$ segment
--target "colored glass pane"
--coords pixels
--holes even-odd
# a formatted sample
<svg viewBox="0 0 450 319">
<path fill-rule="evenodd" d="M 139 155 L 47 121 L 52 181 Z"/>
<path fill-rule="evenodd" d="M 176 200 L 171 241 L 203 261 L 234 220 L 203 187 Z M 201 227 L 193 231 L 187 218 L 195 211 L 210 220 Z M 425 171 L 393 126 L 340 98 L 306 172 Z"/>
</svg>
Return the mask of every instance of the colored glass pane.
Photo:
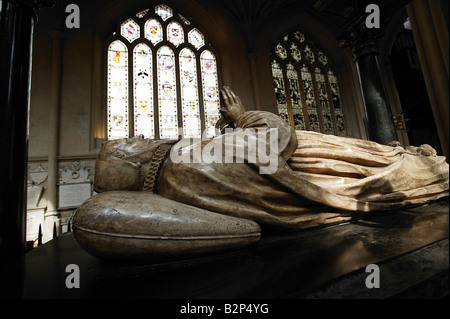
<svg viewBox="0 0 450 319">
<path fill-rule="evenodd" d="M 294 31 L 294 37 L 298 40 L 299 40 L 300 43 L 303 43 L 305 41 L 305 37 L 300 31 L 296 31 L 295 33 Z"/>
<path fill-rule="evenodd" d="M 328 75 L 328 77 L 330 84 L 332 96 L 333 105 L 334 109 L 340 109 L 341 107 L 340 96 L 338 83 L 337 78 L 332 70 L 329 70 Z"/>
<path fill-rule="evenodd" d="M 326 66 L 328 62 L 328 60 L 325 54 L 321 51 L 319 51 L 317 55 L 318 57 L 319 62 L 323 64 L 322 65 Z"/>
<path fill-rule="evenodd" d="M 220 115 L 219 108 L 220 110 L 219 93 L 218 79 L 217 66 L 217 62 L 215 57 L 213 53 L 206 49 L 201 56 L 201 65 L 202 79 L 203 95 L 205 115 L 205 119 L 206 137 L 210 138 L 215 136 L 215 127 Z"/>
<path fill-rule="evenodd" d="M 167 26 L 167 39 L 173 44 L 177 47 L 181 44 L 184 43 L 184 30 L 182 26 L 177 22 L 173 21 Z"/>
<path fill-rule="evenodd" d="M 145 33 L 145 38 L 151 41 L 153 45 L 156 45 L 163 40 L 163 30 L 161 24 L 155 19 L 151 19 L 146 22 L 144 27 Z"/>
<path fill-rule="evenodd" d="M 309 69 L 306 65 L 303 65 L 301 71 L 301 76 L 303 81 L 303 85 L 305 93 L 305 100 L 307 108 L 308 115 L 310 127 L 310 130 L 313 131 L 320 132 L 320 127 L 319 120 L 316 103 L 315 98 L 314 86 L 313 84 L 312 75 Z"/>
<path fill-rule="evenodd" d="M 306 45 L 304 49 L 305 56 L 306 58 L 310 63 L 314 63 L 315 61 L 315 57 L 314 53 L 311 48 L 307 45 Z"/>
<path fill-rule="evenodd" d="M 189 28 L 190 32 L 185 36 L 183 27 L 190 26 L 191 22 L 180 14 L 176 13 L 183 23 L 170 20 L 174 15 L 174 11 L 166 5 L 159 5 L 154 8 L 157 17 L 146 19 L 151 9 L 145 9 L 136 13 L 134 19 L 128 19 L 119 25 L 118 32 L 123 39 L 111 43 L 108 53 L 108 138 L 112 139 L 142 135 L 148 138 L 177 139 L 181 133 L 180 125 L 183 129 L 183 137 L 201 137 L 201 128 L 206 127 L 205 137 L 210 138 L 215 136 L 215 127 L 220 115 L 219 90 L 216 58 L 212 52 L 205 50 L 200 57 L 193 52 L 206 47 L 205 35 L 196 28 Z M 175 55 L 172 45 L 178 48 L 179 56 Z M 126 46 L 127 41 L 138 43 L 134 46 Z M 159 44 L 159 51 L 152 48 Z M 130 54 L 126 51 L 131 47 Z M 138 24 L 139 19 L 145 19 Z M 190 45 L 185 45 L 186 40 Z M 141 24 L 143 29 L 141 34 Z"/>
<path fill-rule="evenodd" d="M 198 88 L 197 79 L 197 71 L 195 54 L 189 49 L 185 48 L 180 53 L 180 76 L 181 92 L 182 106 L 183 128 L 183 137 L 190 137 L 201 138 L 201 124 L 199 106 Z"/>
<path fill-rule="evenodd" d="M 280 43 L 276 46 L 275 51 L 282 60 L 283 58 L 283 60 L 287 58 L 287 52 L 283 45 L 281 45 Z"/>
<path fill-rule="evenodd" d="M 306 130 L 304 116 L 302 108 L 301 100 L 301 96 L 298 73 L 290 62 L 287 66 L 287 77 L 289 82 L 290 96 L 291 101 L 292 105 L 292 110 L 294 121 L 294 128 L 298 130 Z"/>
<path fill-rule="evenodd" d="M 295 61 L 299 62 L 300 61 L 302 57 L 301 52 L 295 43 L 292 43 L 290 47 L 291 53 L 291 55 Z"/>
<path fill-rule="evenodd" d="M 157 14 L 165 21 L 173 16 L 173 10 L 169 7 L 166 5 L 159 5 L 155 7 L 155 13 Z"/>
<path fill-rule="evenodd" d="M 111 43 L 108 49 L 108 88 L 107 92 L 108 108 L 108 139 L 114 139 L 129 137 L 128 115 L 128 56 L 127 47 L 120 41 L 118 40 Z"/>
<path fill-rule="evenodd" d="M 189 43 L 193 45 L 197 50 L 201 48 L 201 47 L 205 45 L 205 40 L 203 34 L 198 30 L 194 28 L 194 29 L 189 32 L 188 35 L 188 39 Z"/>
<path fill-rule="evenodd" d="M 136 46 L 133 53 L 133 65 L 134 97 L 134 135 L 137 136 L 142 134 L 147 138 L 155 138 L 154 123 L 153 89 L 152 58 L 152 53 L 149 47 L 146 44 L 142 43 Z"/>
<path fill-rule="evenodd" d="M 138 18 L 142 18 L 148 13 L 149 9 L 144 9 L 146 10 L 143 10 L 137 13 L 136 16 Z"/>
<path fill-rule="evenodd" d="M 331 93 L 332 102 L 335 114 L 336 122 L 336 126 L 337 132 L 339 136 L 347 136 L 347 132 L 346 125 L 341 103 L 339 87 L 337 78 L 333 71 L 329 70 L 328 74 L 328 78 L 330 83 Z"/>
<path fill-rule="evenodd" d="M 122 23 L 121 28 L 121 35 L 125 38 L 130 42 L 132 42 L 140 37 L 140 28 L 138 24 L 133 20 L 129 19 Z"/>
<path fill-rule="evenodd" d="M 165 45 L 159 49 L 157 54 L 158 94 L 160 139 L 174 139 L 178 138 L 177 94 L 176 79 L 176 72 L 175 57 L 173 51 Z"/>
<path fill-rule="evenodd" d="M 274 60 L 272 63 L 272 73 L 274 81 L 275 87 L 275 93 L 277 104 L 279 115 L 284 120 L 289 124 L 289 115 L 287 105 L 286 94 L 283 76 L 283 71 L 278 63 Z"/>
<path fill-rule="evenodd" d="M 324 132 L 326 134 L 334 134 L 334 128 L 332 116 L 328 98 L 328 94 L 327 85 L 325 79 L 325 77 L 320 68 L 316 67 L 315 72 L 316 81 L 318 89 L 318 93 L 320 106 L 322 113 Z"/>
<path fill-rule="evenodd" d="M 330 134 L 337 134 L 341 136 L 348 136 L 339 91 L 338 81 L 334 73 L 329 67 L 329 60 L 323 51 L 317 49 L 314 43 L 307 40 L 304 34 L 298 30 L 284 36 L 281 41 L 274 46 L 272 53 L 272 72 L 275 84 L 275 91 L 279 114 L 289 123 L 293 119 L 292 127 L 299 129 L 305 127 L 310 130 Z M 289 84 L 289 90 L 284 86 Z M 286 85 L 283 81 L 288 81 Z"/>
<path fill-rule="evenodd" d="M 188 26 L 191 25 L 191 22 L 182 15 L 180 13 L 179 16 L 184 23 Z"/>
</svg>

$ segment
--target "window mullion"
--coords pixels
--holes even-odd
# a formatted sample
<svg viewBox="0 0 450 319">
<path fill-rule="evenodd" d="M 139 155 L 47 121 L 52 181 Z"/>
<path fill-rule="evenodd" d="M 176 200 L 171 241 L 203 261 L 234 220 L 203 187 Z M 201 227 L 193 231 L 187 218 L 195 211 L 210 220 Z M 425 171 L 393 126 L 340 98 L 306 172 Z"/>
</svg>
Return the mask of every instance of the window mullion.
<svg viewBox="0 0 450 319">
<path fill-rule="evenodd" d="M 127 44 L 128 50 L 128 82 L 127 87 L 128 85 L 128 135 L 130 138 L 134 136 L 134 51 L 132 48 L 132 46 Z"/>
<path fill-rule="evenodd" d="M 157 58 L 158 58 L 157 54 L 158 50 L 154 47 L 152 51 L 152 60 L 153 76 L 153 80 L 151 85 L 153 85 L 153 92 L 154 124 L 155 139 L 160 139 L 160 129 L 159 102 L 159 93 L 158 78 L 159 74 Z"/>
</svg>

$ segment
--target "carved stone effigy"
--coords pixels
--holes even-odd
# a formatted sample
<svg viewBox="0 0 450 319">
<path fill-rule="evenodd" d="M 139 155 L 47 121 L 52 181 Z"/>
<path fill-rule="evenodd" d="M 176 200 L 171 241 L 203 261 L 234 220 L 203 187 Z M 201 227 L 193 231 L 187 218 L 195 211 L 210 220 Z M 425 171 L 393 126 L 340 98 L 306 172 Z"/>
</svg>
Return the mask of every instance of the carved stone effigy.
<svg viewBox="0 0 450 319">
<path fill-rule="evenodd" d="M 325 135 L 313 132 L 295 131 L 276 115 L 260 111 L 245 112 L 239 98 L 226 87 L 222 92 L 225 109 L 221 110 L 224 121 L 232 127 L 241 129 L 226 133 L 211 140 L 187 144 L 183 141 L 153 141 L 142 137 L 111 141 L 103 145 L 96 164 L 94 188 L 102 194 L 93 197 L 79 208 L 74 217 L 74 234 L 81 245 L 94 255 L 111 258 L 146 257 L 214 251 L 242 246 L 255 242 L 260 236 L 260 226 L 267 225 L 293 229 L 304 229 L 348 220 L 354 217 L 354 213 L 367 213 L 379 211 L 393 211 L 438 200 L 448 196 L 449 167 L 444 157 L 439 157 L 430 146 L 404 148 L 397 144 L 383 145 L 369 141 Z M 247 129 L 261 129 L 267 134 L 276 133 L 275 147 L 270 143 L 266 150 L 275 155 L 274 172 L 261 174 L 267 164 L 258 157 L 250 158 L 251 141 L 256 135 L 245 136 Z M 203 157 L 198 161 L 179 161 L 176 155 L 184 153 L 189 160 L 195 158 L 195 150 L 219 146 L 227 149 L 230 135 L 234 147 L 238 143 L 245 151 L 240 159 L 238 149 L 234 149 L 234 161 L 229 161 L 228 154 L 223 153 L 213 160 Z"/>
</svg>

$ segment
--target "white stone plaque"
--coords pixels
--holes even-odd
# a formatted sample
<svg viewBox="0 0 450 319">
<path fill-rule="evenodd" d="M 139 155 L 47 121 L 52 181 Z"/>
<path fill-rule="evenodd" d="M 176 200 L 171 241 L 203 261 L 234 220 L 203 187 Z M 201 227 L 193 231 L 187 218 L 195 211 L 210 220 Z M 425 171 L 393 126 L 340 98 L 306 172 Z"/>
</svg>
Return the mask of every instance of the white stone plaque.
<svg viewBox="0 0 450 319">
<path fill-rule="evenodd" d="M 62 208 L 73 207 L 77 207 L 81 205 L 81 204 L 92 196 L 92 190 L 91 183 L 80 183 L 76 184 L 63 184 L 59 185 L 59 207 Z"/>
</svg>

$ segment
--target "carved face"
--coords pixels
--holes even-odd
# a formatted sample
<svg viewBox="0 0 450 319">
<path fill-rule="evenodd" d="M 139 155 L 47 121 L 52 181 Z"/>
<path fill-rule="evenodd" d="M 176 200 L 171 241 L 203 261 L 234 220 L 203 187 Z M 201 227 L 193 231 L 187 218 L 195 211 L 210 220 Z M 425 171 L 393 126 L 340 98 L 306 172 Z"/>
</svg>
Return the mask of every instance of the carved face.
<svg viewBox="0 0 450 319">
<path fill-rule="evenodd" d="M 143 135 L 132 138 L 127 138 L 109 141 L 103 144 L 98 156 L 95 169 L 94 188 L 97 192 L 116 190 L 142 190 L 146 186 L 144 178 L 149 171 L 151 171 L 152 160 L 162 145 L 165 153 L 167 147 L 171 147 L 177 140 L 170 141 L 166 140 L 159 140 L 145 139 Z"/>
<path fill-rule="evenodd" d="M 120 139 L 109 141 L 103 146 L 103 152 L 119 158 L 125 158 L 133 161 L 133 158 L 139 158 L 139 162 L 145 161 L 148 158 L 144 155 L 153 149 L 152 145 L 160 143 L 160 141 L 149 139 L 145 139 L 143 135 L 138 136 L 133 138 L 128 138 Z"/>
</svg>

